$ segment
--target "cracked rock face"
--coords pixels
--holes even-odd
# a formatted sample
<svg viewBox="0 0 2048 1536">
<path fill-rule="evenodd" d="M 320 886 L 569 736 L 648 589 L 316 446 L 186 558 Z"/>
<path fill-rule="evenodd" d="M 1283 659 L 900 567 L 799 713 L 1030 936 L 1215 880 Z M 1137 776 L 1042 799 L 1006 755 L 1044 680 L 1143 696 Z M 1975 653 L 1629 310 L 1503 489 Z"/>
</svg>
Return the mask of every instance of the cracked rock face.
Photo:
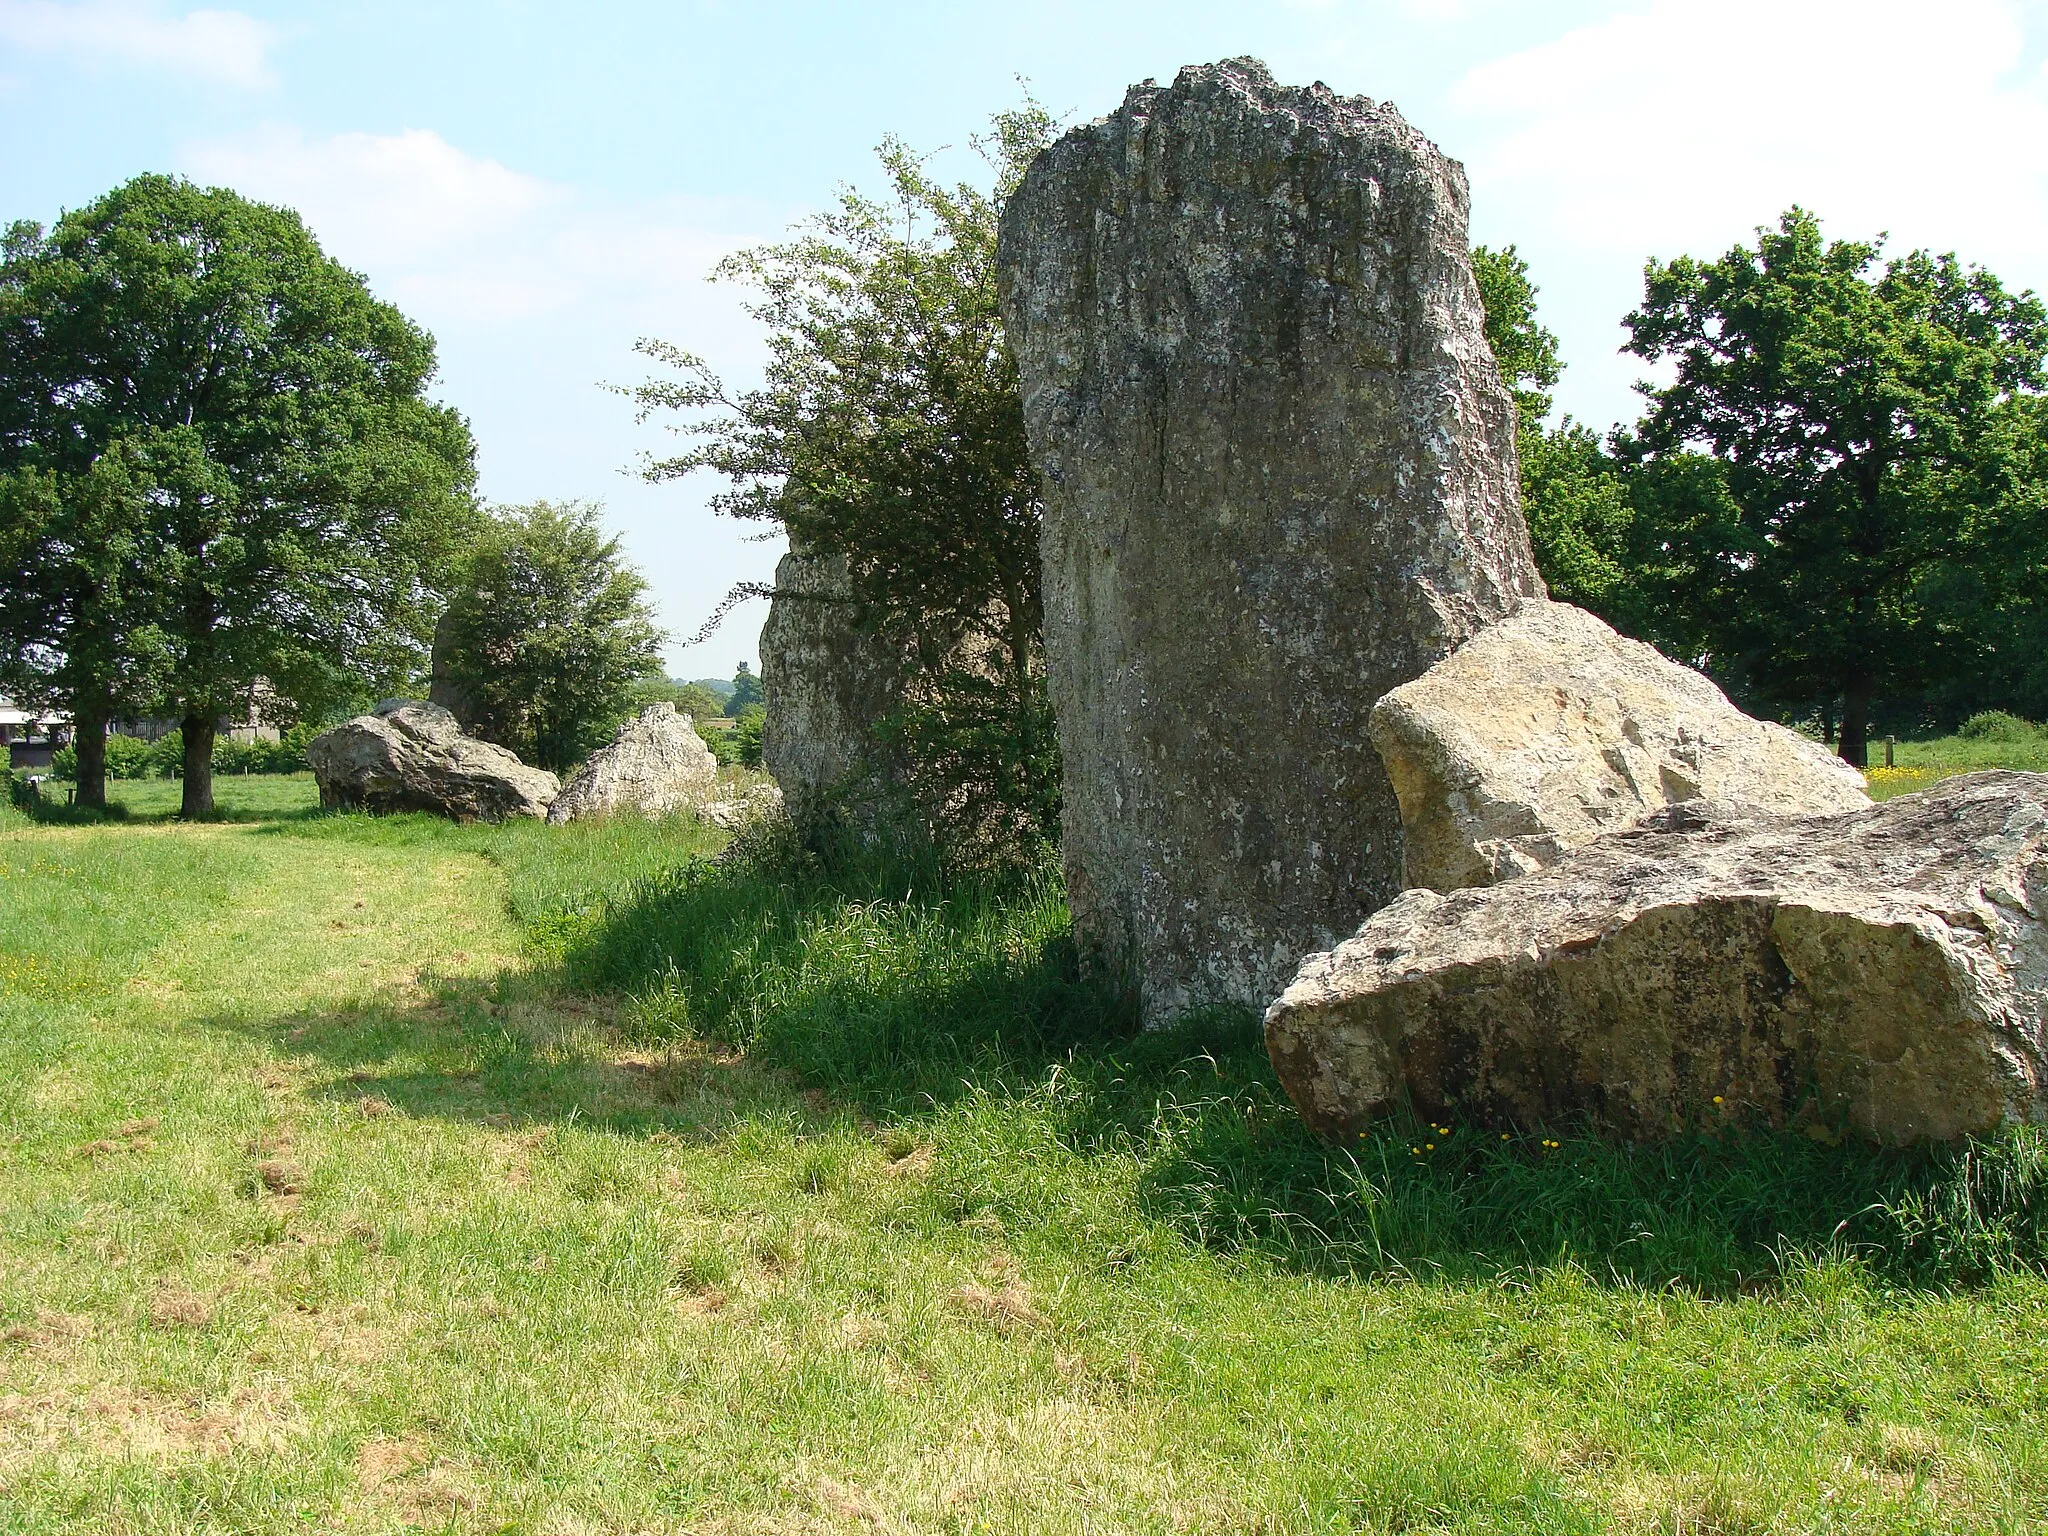
<svg viewBox="0 0 2048 1536">
<path fill-rule="evenodd" d="M 561 786 L 555 774 L 525 765 L 511 751 L 464 735 L 451 712 L 431 703 L 395 699 L 381 704 L 373 714 L 358 716 L 312 740 L 306 751 L 325 807 L 387 811 L 420 810 L 464 820 L 500 820 L 515 816 L 545 817 Z"/>
<path fill-rule="evenodd" d="M 696 731 L 691 716 L 678 714 L 672 703 L 662 702 L 647 707 L 639 716 L 622 724 L 611 743 L 597 751 L 571 776 L 549 809 L 547 819 L 553 824 L 626 812 L 655 818 L 706 805 L 717 789 L 717 761 Z"/>
<path fill-rule="evenodd" d="M 1319 1132 L 1345 1136 L 1396 1104 L 1468 1125 L 1529 1128 L 1581 1120 L 1636 1140 L 1729 1124 L 1807 1125 L 1890 1143 L 1951 1139 L 2010 1121 L 2044 1121 L 2044 1009 L 2048 980 L 2048 775 L 2002 772 L 1969 775 L 1869 808 L 1817 818 L 1776 818 L 1688 802 L 1582 847 L 1553 866 L 1488 888 L 1408 892 L 1332 952 L 1312 956 L 1266 1016 L 1267 1044 L 1290 1097 Z"/>
<path fill-rule="evenodd" d="M 1563 603 L 1532 602 L 1472 638 L 1421 677 L 1392 691 L 1373 708 L 1368 729 L 1399 797 L 1404 833 L 1404 884 L 1440 891 L 1493 883 L 1557 862 L 1569 851 L 1667 805 L 1699 798 L 1790 816 L 1855 810 L 1870 805 L 1863 776 L 1822 745 L 1738 711 L 1708 678 L 1618 634 L 1595 616 Z"/>
<path fill-rule="evenodd" d="M 1148 1022 L 1209 1002 L 1259 1006 L 1286 983 L 1303 953 L 1328 945 L 1401 890 L 1401 824 L 1395 794 L 1365 729 L 1372 704 L 1541 589 L 1519 505 L 1512 405 L 1497 375 L 1469 262 L 1465 174 L 1386 104 L 1277 85 L 1255 60 L 1184 69 L 1171 87 L 1137 86 L 1111 117 L 1074 130 L 1039 156 L 1004 212 L 998 270 L 1033 454 L 1043 474 L 1046 647 L 1064 765 L 1064 848 L 1078 941 L 1098 964 L 1132 981 Z"/>
</svg>

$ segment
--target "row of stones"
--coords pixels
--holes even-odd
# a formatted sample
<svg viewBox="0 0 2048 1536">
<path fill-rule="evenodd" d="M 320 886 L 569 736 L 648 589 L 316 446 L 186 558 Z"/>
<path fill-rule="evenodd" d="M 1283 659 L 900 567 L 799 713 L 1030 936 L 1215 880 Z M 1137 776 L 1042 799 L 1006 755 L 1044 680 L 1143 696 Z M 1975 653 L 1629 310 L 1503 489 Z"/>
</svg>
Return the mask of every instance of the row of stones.
<svg viewBox="0 0 2048 1536">
<path fill-rule="evenodd" d="M 1632 1135 L 1694 1123 L 1698 1105 L 1740 1106 L 1774 1120 L 1832 1114 L 1888 1139 L 1948 1134 L 2039 1111 L 2041 997 L 2017 982 L 2040 938 L 2026 902 L 2002 929 L 1980 892 L 2040 853 L 2026 835 L 1973 862 L 1938 831 L 2004 814 L 2040 791 L 2012 775 L 1953 813 L 1871 810 L 1857 774 L 1792 733 L 1741 716 L 1709 681 L 1544 596 L 1520 510 L 1512 402 L 1499 379 L 1469 261 L 1464 173 L 1384 103 L 1277 85 L 1257 62 L 1238 59 L 1132 89 L 1117 113 L 1069 133 L 1038 158 L 1004 212 L 998 269 L 1031 445 L 1044 481 L 1045 648 L 1063 758 L 1063 845 L 1077 938 L 1094 966 L 1129 983 L 1149 1024 L 1210 1003 L 1264 1008 L 1281 1076 L 1314 1124 L 1341 1132 L 1394 1103 L 1533 1121 L 1586 1112 Z M 865 650 L 842 605 L 802 600 L 845 580 L 833 562 L 794 550 L 763 643 L 770 762 L 801 820 L 858 766 L 864 732 L 897 683 L 893 660 Z M 1663 901 L 1703 912 L 1733 873 L 1702 850 L 1733 839 L 1727 807 L 1769 821 L 1739 871 L 1754 908 L 1745 922 L 1649 922 L 1602 859 L 1644 856 L 1642 817 L 1706 797 L 1724 809 L 1656 827 L 1659 868 L 1692 870 Z M 1843 894 L 1881 876 L 1934 957 L 1916 968 L 1866 941 L 1898 913 Z M 1857 911 L 1794 942 L 1789 910 Z M 1872 840 L 1919 851 L 1852 879 Z M 1484 954 L 1459 941 L 1489 901 L 1500 915 Z M 1397 901 L 1405 887 L 1504 893 Z M 1782 866 L 1825 846 L 1836 862 L 1804 873 Z M 1823 830 L 1786 831 L 1782 817 L 1832 817 Z M 1956 959 L 1987 922 L 1998 939 Z"/>
</svg>

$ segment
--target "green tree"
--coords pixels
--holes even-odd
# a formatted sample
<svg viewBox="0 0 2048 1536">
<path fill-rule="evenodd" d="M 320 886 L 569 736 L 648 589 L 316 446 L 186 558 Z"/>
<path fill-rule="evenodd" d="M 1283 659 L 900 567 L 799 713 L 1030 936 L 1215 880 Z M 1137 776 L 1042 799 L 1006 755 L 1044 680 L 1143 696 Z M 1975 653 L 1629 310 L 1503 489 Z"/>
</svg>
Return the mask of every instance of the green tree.
<svg viewBox="0 0 2048 1536">
<path fill-rule="evenodd" d="M 996 118 L 992 137 L 977 141 L 997 173 L 994 196 L 969 185 L 942 186 L 908 148 L 891 139 L 879 151 L 892 191 L 879 201 L 850 191 L 795 239 L 732 256 L 718 274 L 759 291 L 750 312 L 769 329 L 767 378 L 759 389 L 733 396 L 698 358 L 660 341 L 642 341 L 642 353 L 680 372 L 632 391 L 642 412 L 682 411 L 691 447 L 646 469 L 656 482 L 710 469 L 731 485 L 713 503 L 730 516 L 779 524 L 797 548 L 848 557 L 857 621 L 913 660 L 901 718 L 883 724 L 905 746 L 925 812 L 961 847 L 1012 848 L 1052 833 L 1057 813 L 1057 757 L 1044 686 L 1038 541 L 1040 491 L 1026 446 L 1016 372 L 1003 335 L 993 266 L 1000 202 L 1050 135 L 1052 122 L 1034 106 Z M 727 599 L 764 594 L 748 586 Z"/>
<path fill-rule="evenodd" d="M 656 663 L 663 638 L 646 599 L 647 583 L 622 559 L 618 538 L 605 536 L 595 504 L 542 502 L 495 510 L 457 580 L 441 630 L 440 667 L 467 701 L 469 730 L 559 773 L 603 743 L 634 705 L 636 688 Z"/>
<path fill-rule="evenodd" d="M 736 723 L 731 731 L 734 755 L 742 766 L 759 769 L 763 764 L 763 731 L 767 711 L 761 703 L 747 705 L 735 718 Z"/>
<path fill-rule="evenodd" d="M 716 695 L 702 685 L 668 677 L 657 672 L 648 674 L 636 684 L 632 700 L 632 708 L 639 709 L 658 702 L 668 702 L 680 713 L 699 721 L 724 714 L 724 706 Z"/>
<path fill-rule="evenodd" d="M 1640 633 L 1645 618 L 1625 554 L 1633 522 L 1622 468 L 1593 430 L 1568 418 L 1554 428 L 1545 425 L 1562 368 L 1557 337 L 1536 320 L 1536 289 L 1526 263 L 1512 244 L 1498 251 L 1479 246 L 1472 251 L 1472 263 L 1485 311 L 1485 331 L 1503 378 L 1517 405 L 1517 442 L 1523 505 L 1537 564 L 1554 598 L 1587 608 L 1630 633 Z"/>
<path fill-rule="evenodd" d="M 752 672 L 748 663 L 743 661 L 737 664 L 732 691 L 725 704 L 724 711 L 728 716 L 737 719 L 748 706 L 758 706 L 764 703 L 765 697 L 761 682 Z"/>
<path fill-rule="evenodd" d="M 1485 333 L 1503 380 L 1516 401 L 1520 423 L 1526 428 L 1537 426 L 1552 407 L 1551 394 L 1562 374 L 1558 338 L 1536 320 L 1536 288 L 1531 280 L 1528 265 L 1512 244 L 1498 251 L 1482 245 L 1471 250 L 1471 264 L 1483 304 Z"/>
<path fill-rule="evenodd" d="M 106 803 L 108 724 L 122 710 L 144 707 L 163 691 L 166 639 L 154 621 L 146 558 L 157 478 L 147 456 L 133 440 L 123 440 L 76 475 L 30 466 L 0 474 L 0 680 L 12 694 L 34 703 L 69 708 L 73 716 L 78 803 L 103 809 Z"/>
<path fill-rule="evenodd" d="M 44 229 L 14 224 L 0 254 L 0 473 L 18 485 L 8 507 L 41 506 L 33 531 L 10 525 L 5 539 L 33 596 L 6 606 L 6 656 L 36 655 L 48 686 L 63 691 L 83 724 L 150 674 L 157 705 L 182 717 L 184 815 L 212 813 L 211 752 L 217 716 L 246 704 L 260 678 L 283 703 L 308 713 L 371 680 L 417 671 L 439 580 L 474 525 L 472 439 L 459 414 L 424 397 L 435 370 L 433 341 L 321 250 L 295 214 L 169 177 L 141 176 Z M 113 586 L 65 552 L 118 481 L 123 573 Z M 38 631 L 24 615 L 37 606 L 62 620 Z M 98 603 L 82 601 L 83 582 L 97 585 Z"/>
<path fill-rule="evenodd" d="M 1649 391 L 1650 409 L 1630 450 L 1643 465 L 1670 465 L 1709 449 L 1719 464 L 1719 483 L 1695 473 L 1685 493 L 1637 498 L 1638 544 L 1661 552 L 1675 573 L 1668 594 L 1698 634 L 1708 661 L 1781 710 L 1840 709 L 1840 755 L 1862 765 L 1874 701 L 1921 691 L 1981 664 L 2011 567 L 2040 566 L 2039 546 L 2012 548 L 2010 537 L 2025 528 L 2024 479 L 2037 436 L 2048 317 L 2031 293 L 2010 294 L 1991 273 L 1921 251 L 1880 263 L 1881 241 L 1825 241 L 1816 217 L 1795 207 L 1751 249 L 1738 246 L 1713 263 L 1684 258 L 1647 267 L 1643 306 L 1626 318 L 1636 356 L 1676 364 L 1674 382 Z"/>
</svg>

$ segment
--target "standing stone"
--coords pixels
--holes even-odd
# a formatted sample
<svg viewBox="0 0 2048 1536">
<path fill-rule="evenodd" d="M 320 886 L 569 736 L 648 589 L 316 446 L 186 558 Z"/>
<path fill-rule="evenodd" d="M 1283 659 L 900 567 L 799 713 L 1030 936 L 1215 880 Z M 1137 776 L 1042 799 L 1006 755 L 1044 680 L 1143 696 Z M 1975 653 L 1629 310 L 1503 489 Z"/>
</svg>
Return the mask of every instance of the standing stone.
<svg viewBox="0 0 2048 1536">
<path fill-rule="evenodd" d="M 697 733 L 690 715 L 678 714 L 672 702 L 658 702 L 622 724 L 612 742 L 597 751 L 569 779 L 551 805 L 546 819 L 552 824 L 623 813 L 659 818 L 685 809 L 698 810 L 713 801 L 717 786 L 717 760 Z"/>
<path fill-rule="evenodd" d="M 1172 87 L 1136 86 L 1113 116 L 1072 131 L 1038 158 L 1004 212 L 998 270 L 1033 452 L 1045 479 L 1046 644 L 1064 763 L 1064 848 L 1078 940 L 1097 961 L 1133 981 L 1148 1023 L 1209 1002 L 1259 1006 L 1285 986 L 1300 958 L 1345 934 L 1401 890 L 1400 809 L 1365 727 L 1373 703 L 1541 588 L 1519 506 L 1513 408 L 1483 334 L 1483 310 L 1469 265 L 1465 174 L 1386 104 L 1277 85 L 1255 60 L 1184 69 Z"/>
<path fill-rule="evenodd" d="M 881 792 L 899 778 L 898 765 L 876 740 L 875 725 L 898 707 L 907 675 L 907 658 L 858 622 L 846 558 L 791 549 L 778 564 L 774 595 L 760 641 L 766 713 L 762 741 L 764 766 L 781 787 L 788 816 L 804 836 L 813 839 L 833 826 L 870 820 Z"/>
<path fill-rule="evenodd" d="M 462 730 L 467 731 L 475 724 L 475 713 L 469 689 L 453 677 L 449 654 L 452 647 L 453 609 L 443 611 L 436 624 L 431 645 L 428 702 L 446 710 L 455 717 Z"/>
</svg>

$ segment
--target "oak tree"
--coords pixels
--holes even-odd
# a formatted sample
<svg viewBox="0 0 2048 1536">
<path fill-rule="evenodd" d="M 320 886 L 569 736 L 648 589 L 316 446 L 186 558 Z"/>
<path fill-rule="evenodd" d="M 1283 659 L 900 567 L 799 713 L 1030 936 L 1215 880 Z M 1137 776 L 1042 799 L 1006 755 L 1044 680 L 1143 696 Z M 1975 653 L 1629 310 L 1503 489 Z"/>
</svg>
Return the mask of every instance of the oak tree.
<svg viewBox="0 0 2048 1536">
<path fill-rule="evenodd" d="M 2014 543 L 2038 442 L 2048 315 L 2031 292 L 2010 293 L 1992 273 L 1925 250 L 1883 261 L 1882 241 L 1826 240 L 1814 215 L 1797 208 L 1715 261 L 1651 262 L 1641 307 L 1626 318 L 1635 355 L 1674 367 L 1671 383 L 1646 389 L 1651 406 L 1630 448 L 1637 463 L 1669 469 L 1707 452 L 1716 470 L 1668 477 L 1663 494 L 1636 497 L 1637 541 L 1669 566 L 1668 597 L 1695 631 L 1711 665 L 1768 703 L 1791 712 L 1840 707 L 1840 755 L 1861 766 L 1875 702 L 1924 688 L 1982 664 L 2014 565 L 2040 564 Z"/>
<path fill-rule="evenodd" d="M 654 623 L 645 581 L 623 558 L 618 538 L 605 534 L 595 504 L 542 502 L 496 510 L 461 567 L 437 635 L 436 667 L 462 699 L 465 729 L 551 771 L 562 772 L 605 741 L 635 704 L 642 681 L 657 663 L 663 635 Z"/>
<path fill-rule="evenodd" d="M 432 339 L 320 248 L 295 213 L 173 178 L 145 174 L 44 228 L 14 224 L 0 253 L 0 476 L 9 486 L 0 536 L 23 599 L 0 607 L 0 656 L 74 710 L 84 736 L 114 702 L 163 709 L 180 717 L 185 752 L 183 814 L 210 815 L 212 745 L 218 716 L 246 706 L 260 679 L 283 706 L 303 711 L 418 670 L 441 580 L 475 525 L 473 447 L 464 419 L 425 395 L 436 368 Z M 80 556 L 97 526 L 116 530 L 117 552 Z"/>
</svg>

